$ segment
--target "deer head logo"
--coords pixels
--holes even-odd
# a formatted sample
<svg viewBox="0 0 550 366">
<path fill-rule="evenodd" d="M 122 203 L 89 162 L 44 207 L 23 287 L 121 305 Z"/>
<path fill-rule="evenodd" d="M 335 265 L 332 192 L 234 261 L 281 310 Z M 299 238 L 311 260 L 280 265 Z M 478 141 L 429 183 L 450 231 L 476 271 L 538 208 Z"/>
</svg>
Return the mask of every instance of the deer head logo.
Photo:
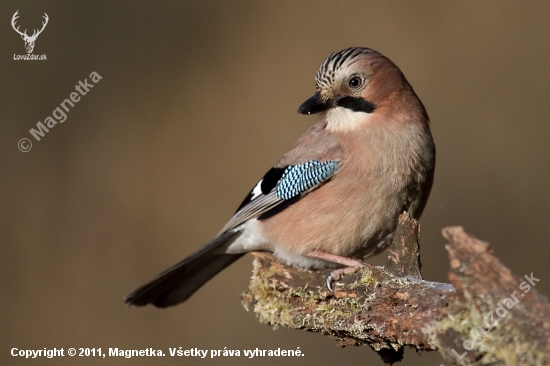
<svg viewBox="0 0 550 366">
<path fill-rule="evenodd" d="M 16 11 L 12 18 L 11 24 L 14 30 L 19 34 L 20 34 L 25 43 L 25 48 L 28 54 L 32 53 L 35 45 L 35 42 L 40 33 L 43 31 L 47 24 L 49 19 L 46 12 L 44 16 L 45 21 L 42 24 L 42 29 L 38 30 L 34 30 L 32 36 L 28 36 L 26 32 L 27 30 L 23 32 L 19 31 L 19 25 L 16 29 L 16 20 L 19 16 L 18 15 L 18 11 Z"/>
</svg>

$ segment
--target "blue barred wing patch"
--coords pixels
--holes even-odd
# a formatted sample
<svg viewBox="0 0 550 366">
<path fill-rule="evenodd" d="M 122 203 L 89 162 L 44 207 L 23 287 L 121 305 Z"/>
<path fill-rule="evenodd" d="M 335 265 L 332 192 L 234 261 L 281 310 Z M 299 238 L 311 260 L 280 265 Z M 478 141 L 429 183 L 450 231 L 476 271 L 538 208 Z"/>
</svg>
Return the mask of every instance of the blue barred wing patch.
<svg viewBox="0 0 550 366">
<path fill-rule="evenodd" d="M 329 161 L 323 162 L 316 160 L 312 160 L 305 163 L 293 166 L 288 166 L 276 186 L 276 196 L 281 199 L 285 200 L 289 200 L 301 194 L 327 180 L 333 175 L 338 164 L 338 161 Z"/>
</svg>

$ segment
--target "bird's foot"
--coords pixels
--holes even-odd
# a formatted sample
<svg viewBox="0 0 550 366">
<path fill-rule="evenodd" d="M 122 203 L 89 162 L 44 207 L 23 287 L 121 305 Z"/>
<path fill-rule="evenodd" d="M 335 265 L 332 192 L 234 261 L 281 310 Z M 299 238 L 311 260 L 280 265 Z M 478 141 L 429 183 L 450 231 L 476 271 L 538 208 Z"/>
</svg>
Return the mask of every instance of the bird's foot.
<svg viewBox="0 0 550 366">
<path fill-rule="evenodd" d="M 328 276 L 327 277 L 326 281 L 327 287 L 329 291 L 334 292 L 334 290 L 332 286 L 332 283 L 341 279 L 342 275 L 351 274 L 355 273 L 365 266 L 363 265 L 359 266 L 349 267 L 340 268 L 334 271 Z"/>
<path fill-rule="evenodd" d="M 319 259 L 333 263 L 334 263 L 346 266 L 335 270 L 327 277 L 326 284 L 329 291 L 334 292 L 332 285 L 333 282 L 340 280 L 343 275 L 355 273 L 364 267 L 364 263 L 357 259 L 345 257 L 333 254 L 320 251 L 314 251 L 307 254 L 307 256 L 312 258 Z"/>
</svg>

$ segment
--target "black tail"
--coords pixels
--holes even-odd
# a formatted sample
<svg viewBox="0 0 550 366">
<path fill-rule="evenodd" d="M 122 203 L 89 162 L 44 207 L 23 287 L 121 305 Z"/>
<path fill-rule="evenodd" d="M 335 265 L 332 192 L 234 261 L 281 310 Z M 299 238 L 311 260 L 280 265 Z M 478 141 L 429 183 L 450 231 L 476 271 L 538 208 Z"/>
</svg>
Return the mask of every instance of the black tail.
<svg viewBox="0 0 550 366">
<path fill-rule="evenodd" d="M 160 274 L 151 281 L 135 290 L 125 297 L 125 301 L 126 305 L 144 306 L 150 304 L 162 308 L 176 305 L 186 300 L 209 280 L 225 268 L 241 257 L 244 254 L 215 254 L 215 250 L 234 240 L 239 236 L 241 232 L 233 232 L 225 233 L 195 253 Z"/>
</svg>

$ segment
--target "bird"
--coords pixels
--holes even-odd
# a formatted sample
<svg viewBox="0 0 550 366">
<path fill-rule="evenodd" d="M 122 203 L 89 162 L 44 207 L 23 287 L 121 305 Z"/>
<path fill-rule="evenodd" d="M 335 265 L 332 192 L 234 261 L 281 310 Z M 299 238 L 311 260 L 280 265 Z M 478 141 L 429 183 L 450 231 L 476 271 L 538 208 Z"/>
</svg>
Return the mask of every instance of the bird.
<svg viewBox="0 0 550 366">
<path fill-rule="evenodd" d="M 419 219 L 427 202 L 433 184 L 435 164 L 435 146 L 426 109 L 401 71 L 390 59 L 370 48 L 352 47 L 331 54 L 322 64 L 315 77 L 316 92 L 298 108 L 298 113 L 306 115 L 319 114 L 318 119 L 256 184 L 214 240 L 125 297 L 126 305 L 143 306 L 151 304 L 162 309 L 185 301 L 214 276 L 249 251 L 269 251 L 279 260 L 289 265 L 305 269 L 333 268 L 326 282 L 330 291 L 332 282 L 361 268 L 365 259 L 381 251 L 390 244 L 401 213 L 408 212 L 414 219 Z"/>
</svg>

